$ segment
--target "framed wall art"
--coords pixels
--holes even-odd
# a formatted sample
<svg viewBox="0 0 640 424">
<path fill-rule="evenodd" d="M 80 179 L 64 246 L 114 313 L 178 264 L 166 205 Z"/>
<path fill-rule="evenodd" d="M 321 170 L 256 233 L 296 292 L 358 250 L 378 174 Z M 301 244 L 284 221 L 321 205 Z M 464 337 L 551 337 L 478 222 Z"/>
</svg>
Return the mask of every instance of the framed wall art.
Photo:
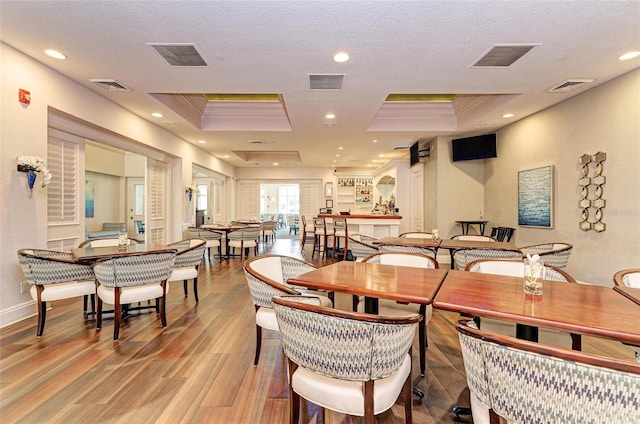
<svg viewBox="0 0 640 424">
<path fill-rule="evenodd" d="M 527 227 L 546 228 L 553 228 L 554 173 L 554 166 L 542 167 L 518 172 L 518 225 Z"/>
</svg>

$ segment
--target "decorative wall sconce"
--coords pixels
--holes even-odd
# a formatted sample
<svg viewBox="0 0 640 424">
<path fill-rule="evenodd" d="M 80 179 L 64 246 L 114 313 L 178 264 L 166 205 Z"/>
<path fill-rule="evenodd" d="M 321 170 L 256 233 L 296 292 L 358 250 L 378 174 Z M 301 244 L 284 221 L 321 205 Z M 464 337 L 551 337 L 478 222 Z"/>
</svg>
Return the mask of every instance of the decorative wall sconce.
<svg viewBox="0 0 640 424">
<path fill-rule="evenodd" d="M 41 173 L 43 177 L 41 185 L 43 187 L 47 186 L 51 182 L 52 176 L 46 165 L 46 161 L 38 156 L 17 156 L 17 171 L 27 173 L 27 179 L 29 191 L 29 197 L 31 197 L 33 187 L 34 187 L 37 177 L 36 173 Z"/>
<path fill-rule="evenodd" d="M 189 186 L 188 185 L 185 191 L 185 192 L 187 195 L 189 202 L 193 201 L 192 200 L 193 195 L 198 193 L 197 187 L 193 185 Z"/>
<path fill-rule="evenodd" d="M 582 209 L 581 220 L 579 226 L 581 230 L 586 231 L 593 230 L 597 232 L 603 232 L 606 228 L 606 224 L 602 222 L 603 216 L 603 210 L 606 205 L 606 200 L 602 198 L 603 194 L 603 186 L 606 182 L 606 178 L 603 174 L 603 163 L 606 159 L 606 152 L 599 152 L 593 155 L 585 154 L 579 158 L 579 164 L 582 165 L 581 173 L 581 177 L 578 181 L 578 186 L 581 187 L 581 199 L 578 206 Z"/>
</svg>

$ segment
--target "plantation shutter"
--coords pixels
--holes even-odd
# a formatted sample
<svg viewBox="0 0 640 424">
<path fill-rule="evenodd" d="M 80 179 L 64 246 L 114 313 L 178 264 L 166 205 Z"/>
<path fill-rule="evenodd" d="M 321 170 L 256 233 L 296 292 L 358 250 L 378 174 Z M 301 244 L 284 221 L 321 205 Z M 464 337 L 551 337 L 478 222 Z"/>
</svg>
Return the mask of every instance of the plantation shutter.
<svg viewBox="0 0 640 424">
<path fill-rule="evenodd" d="M 238 200 L 239 206 L 237 219 L 248 220 L 259 220 L 260 214 L 260 185 L 255 183 L 240 183 L 239 187 Z"/>
<path fill-rule="evenodd" d="M 319 210 L 318 203 L 319 184 L 300 184 L 300 214 L 309 217 L 316 216 Z"/>
<path fill-rule="evenodd" d="M 55 137 L 50 135 L 48 139 L 48 146 L 47 165 L 52 174 L 52 178 L 51 182 L 47 187 L 47 192 L 48 206 L 47 210 L 48 216 L 48 224 L 78 223 L 79 219 L 79 205 L 78 192 L 79 170 L 79 144 L 75 142 Z"/>
<path fill-rule="evenodd" d="M 148 230 L 145 231 L 148 243 L 165 244 L 166 224 L 166 163 L 150 159 L 147 160 L 148 188 Z"/>
</svg>

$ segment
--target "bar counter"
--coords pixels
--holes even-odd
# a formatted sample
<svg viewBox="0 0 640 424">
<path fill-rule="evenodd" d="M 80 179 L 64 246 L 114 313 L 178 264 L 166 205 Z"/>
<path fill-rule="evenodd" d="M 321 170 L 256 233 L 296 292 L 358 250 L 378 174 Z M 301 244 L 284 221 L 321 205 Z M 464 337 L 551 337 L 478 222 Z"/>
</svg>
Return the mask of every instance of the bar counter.
<svg viewBox="0 0 640 424">
<path fill-rule="evenodd" d="M 391 237 L 397 237 L 399 234 L 399 226 L 403 216 L 397 215 L 345 215 L 323 214 L 318 214 L 319 217 L 325 218 L 328 226 L 332 227 L 333 218 L 346 218 L 349 231 L 349 233 L 358 233 L 376 238 Z"/>
</svg>

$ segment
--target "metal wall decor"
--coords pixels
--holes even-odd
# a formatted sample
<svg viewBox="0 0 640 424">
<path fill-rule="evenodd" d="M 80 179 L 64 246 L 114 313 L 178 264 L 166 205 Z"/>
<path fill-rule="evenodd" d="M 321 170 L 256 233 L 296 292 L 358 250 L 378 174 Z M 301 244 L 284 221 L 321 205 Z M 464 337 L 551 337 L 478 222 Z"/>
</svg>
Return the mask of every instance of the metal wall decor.
<svg viewBox="0 0 640 424">
<path fill-rule="evenodd" d="M 579 159 L 579 164 L 582 165 L 581 173 L 581 177 L 578 181 L 578 186 L 581 187 L 581 199 L 578 206 L 582 209 L 581 220 L 579 226 L 581 230 L 586 231 L 592 230 L 598 232 L 603 232 L 606 228 L 606 224 L 602 222 L 603 216 L 603 210 L 606 205 L 606 201 L 602 198 L 603 194 L 603 186 L 606 182 L 606 178 L 603 174 L 603 163 L 606 159 L 606 153 L 602 152 L 598 152 L 594 155 L 584 154 Z"/>
</svg>

